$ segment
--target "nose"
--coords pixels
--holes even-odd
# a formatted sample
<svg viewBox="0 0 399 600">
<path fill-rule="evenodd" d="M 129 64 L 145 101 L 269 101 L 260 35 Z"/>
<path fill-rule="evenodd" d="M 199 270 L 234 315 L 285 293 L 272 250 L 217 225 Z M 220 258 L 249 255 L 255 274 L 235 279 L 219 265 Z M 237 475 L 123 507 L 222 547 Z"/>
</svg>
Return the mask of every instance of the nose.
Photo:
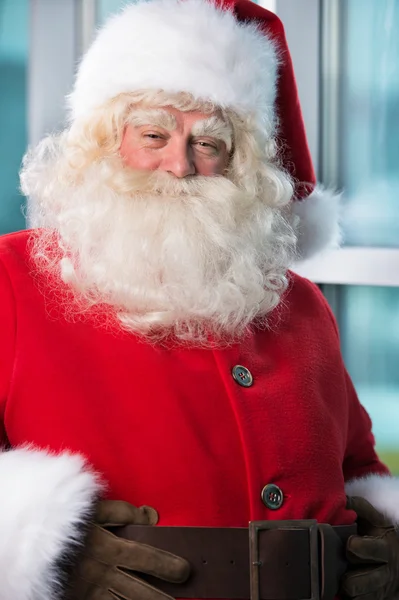
<svg viewBox="0 0 399 600">
<path fill-rule="evenodd" d="M 175 143 L 173 144 L 169 144 L 166 152 L 160 167 L 163 170 L 173 175 L 178 178 L 183 178 L 195 174 L 196 171 L 191 148 L 188 144 L 182 143 Z"/>
</svg>

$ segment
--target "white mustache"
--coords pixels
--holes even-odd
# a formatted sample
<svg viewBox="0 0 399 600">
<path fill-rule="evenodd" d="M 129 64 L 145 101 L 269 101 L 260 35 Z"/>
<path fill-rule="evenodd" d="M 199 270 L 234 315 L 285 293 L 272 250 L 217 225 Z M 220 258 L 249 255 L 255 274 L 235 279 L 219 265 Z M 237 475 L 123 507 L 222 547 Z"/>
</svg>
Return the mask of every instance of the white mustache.
<svg viewBox="0 0 399 600">
<path fill-rule="evenodd" d="M 221 191 L 230 195 L 237 189 L 234 183 L 226 177 L 220 175 L 216 176 L 203 176 L 197 175 L 189 176 L 180 179 L 166 172 L 156 171 L 143 171 L 135 170 L 123 165 L 118 164 L 120 173 L 119 177 L 115 177 L 115 166 L 112 162 L 109 166 L 112 179 L 112 186 L 114 189 L 116 183 L 116 192 L 139 195 L 150 194 L 174 197 L 195 196 L 193 197 L 212 195 L 217 188 L 219 195 Z"/>
</svg>

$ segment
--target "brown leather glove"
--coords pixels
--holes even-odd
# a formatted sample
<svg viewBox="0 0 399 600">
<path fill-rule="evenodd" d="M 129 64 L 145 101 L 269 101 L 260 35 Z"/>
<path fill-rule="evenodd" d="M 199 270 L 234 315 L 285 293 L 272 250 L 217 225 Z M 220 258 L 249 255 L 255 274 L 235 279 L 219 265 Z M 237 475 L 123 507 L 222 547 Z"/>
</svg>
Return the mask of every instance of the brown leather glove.
<svg viewBox="0 0 399 600">
<path fill-rule="evenodd" d="M 341 581 L 342 593 L 351 598 L 358 598 L 362 600 L 389 600 L 399 595 L 399 536 L 397 531 L 390 520 L 380 513 L 366 500 L 360 497 L 347 497 L 347 508 L 355 511 L 357 515 L 358 535 L 353 535 L 348 540 L 346 548 L 346 556 L 353 568 L 345 573 Z"/>
<path fill-rule="evenodd" d="M 182 583 L 188 578 L 190 571 L 190 564 L 184 559 L 159 549 L 143 544 L 119 538 L 108 528 L 132 524 L 141 525 L 155 525 L 158 519 L 155 509 L 144 506 L 138 508 L 123 501 L 99 501 L 93 524 L 90 528 L 78 562 L 73 572 L 67 596 L 72 600 L 114 600 L 119 597 L 128 600 L 172 600 L 170 596 L 148 584 L 140 577 L 140 573 L 152 575 L 167 582 Z"/>
</svg>

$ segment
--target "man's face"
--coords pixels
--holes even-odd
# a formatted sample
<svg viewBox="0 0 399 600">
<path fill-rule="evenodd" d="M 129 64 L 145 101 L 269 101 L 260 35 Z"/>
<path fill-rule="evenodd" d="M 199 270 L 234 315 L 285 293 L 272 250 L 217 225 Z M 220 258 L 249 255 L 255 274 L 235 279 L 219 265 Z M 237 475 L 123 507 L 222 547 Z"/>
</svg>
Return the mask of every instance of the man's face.
<svg viewBox="0 0 399 600">
<path fill-rule="evenodd" d="M 38 198 L 37 209 L 42 235 L 38 236 L 33 255 L 42 269 L 63 280 L 76 295 L 67 307 L 68 313 L 105 309 L 115 315 L 125 329 L 154 338 L 172 333 L 179 339 L 207 344 L 210 340 L 227 339 L 242 332 L 256 316 L 267 313 L 276 305 L 285 286 L 285 274 L 295 239 L 279 208 L 280 198 L 288 201 L 291 189 L 283 174 L 278 177 L 275 168 L 267 170 L 255 153 L 245 167 L 245 177 L 239 177 L 237 162 L 254 151 L 249 143 L 240 145 L 239 127 L 234 140 L 235 159 L 229 164 L 233 146 L 233 125 L 224 113 L 183 112 L 171 107 L 161 108 L 137 106 L 130 110 L 118 153 L 110 139 L 100 160 L 92 160 L 93 150 L 81 144 L 81 160 L 70 160 L 77 152 L 77 146 L 66 137 L 56 139 L 49 158 L 39 149 L 24 176 L 30 178 L 31 194 Z M 60 244 L 54 244 L 54 223 L 60 236 Z"/>
<path fill-rule="evenodd" d="M 131 115 L 129 124 L 125 128 L 120 149 L 120 153 L 126 165 L 137 170 L 166 172 L 178 178 L 196 175 L 207 176 L 223 175 L 228 165 L 232 141 L 231 127 L 217 113 L 207 114 L 197 111 L 183 112 L 170 106 L 160 109 L 138 109 Z"/>
</svg>

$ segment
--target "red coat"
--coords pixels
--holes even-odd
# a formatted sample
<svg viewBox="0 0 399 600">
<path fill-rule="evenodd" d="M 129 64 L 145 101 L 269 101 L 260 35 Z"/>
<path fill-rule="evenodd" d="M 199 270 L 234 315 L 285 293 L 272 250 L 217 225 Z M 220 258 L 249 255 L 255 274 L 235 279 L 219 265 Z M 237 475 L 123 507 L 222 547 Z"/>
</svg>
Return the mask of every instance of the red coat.
<svg viewBox="0 0 399 600">
<path fill-rule="evenodd" d="M 57 451 L 65 448 L 83 453 L 108 482 L 108 497 L 153 506 L 159 511 L 161 525 L 246 526 L 249 520 L 314 518 L 333 524 L 352 523 L 355 514 L 345 509 L 344 481 L 370 473 L 388 473 L 375 454 L 370 420 L 358 400 L 342 361 L 336 325 L 326 302 L 316 286 L 294 273 L 273 330 L 254 332 L 241 342 L 225 350 L 153 347 L 126 333 L 116 334 L 86 319 L 68 323 L 45 297 L 31 277 L 26 245 L 29 234 L 22 232 L 0 238 L 0 412 L 4 438 L 13 447 L 27 443 Z M 261 490 L 267 482 L 279 485 L 285 497 L 281 508 L 272 512 L 261 501 Z M 241 387 L 232 376 L 232 367 L 244 364 L 255 378 L 252 387 Z"/>
</svg>

